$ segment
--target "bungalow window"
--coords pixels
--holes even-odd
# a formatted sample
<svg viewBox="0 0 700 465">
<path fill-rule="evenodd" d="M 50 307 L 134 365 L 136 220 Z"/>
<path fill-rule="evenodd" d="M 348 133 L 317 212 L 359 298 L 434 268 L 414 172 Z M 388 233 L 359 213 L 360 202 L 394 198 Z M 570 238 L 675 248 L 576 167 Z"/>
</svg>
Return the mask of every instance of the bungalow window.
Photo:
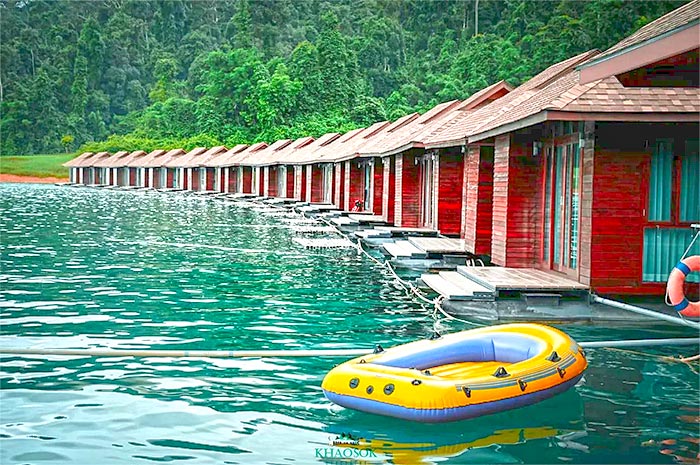
<svg viewBox="0 0 700 465">
<path fill-rule="evenodd" d="M 665 282 L 670 272 L 691 242 L 695 232 L 689 227 L 691 223 L 700 221 L 700 156 L 698 150 L 698 140 L 689 140 L 681 144 L 675 144 L 673 139 L 657 139 L 653 145 L 649 174 L 649 187 L 647 221 L 648 227 L 644 228 L 643 273 L 643 282 Z M 700 244 L 696 242 L 689 255 L 700 254 Z M 686 280 L 690 282 L 700 282 L 700 277 L 691 273 Z"/>
</svg>

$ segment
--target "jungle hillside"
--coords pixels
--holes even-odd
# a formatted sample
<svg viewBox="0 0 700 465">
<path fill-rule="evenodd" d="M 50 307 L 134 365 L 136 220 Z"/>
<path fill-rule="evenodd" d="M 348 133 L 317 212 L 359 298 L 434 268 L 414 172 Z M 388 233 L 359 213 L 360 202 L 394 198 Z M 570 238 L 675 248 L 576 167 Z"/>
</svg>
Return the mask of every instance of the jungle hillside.
<svg viewBox="0 0 700 465">
<path fill-rule="evenodd" d="M 224 145 L 265 141 L 344 131 L 429 108 L 440 102 L 465 98 L 488 85 L 504 79 L 516 86 L 550 65 L 588 49 L 605 49 L 640 27 L 686 2 L 682 1 L 602 0 L 577 1 L 489 0 L 195 0 L 97 0 L 93 1 L 0 0 L 0 154 L 9 155 L 106 150 L 106 151 Z"/>
</svg>

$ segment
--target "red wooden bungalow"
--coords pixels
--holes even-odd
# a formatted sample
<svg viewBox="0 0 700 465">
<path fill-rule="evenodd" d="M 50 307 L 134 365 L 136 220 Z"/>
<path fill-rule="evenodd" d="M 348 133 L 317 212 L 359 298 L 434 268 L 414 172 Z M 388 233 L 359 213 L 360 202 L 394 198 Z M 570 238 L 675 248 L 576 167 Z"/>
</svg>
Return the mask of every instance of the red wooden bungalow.
<svg viewBox="0 0 700 465">
<path fill-rule="evenodd" d="M 313 137 L 302 137 L 279 149 L 274 151 L 262 151 L 259 158 L 256 158 L 255 162 L 263 166 L 263 196 L 285 198 L 294 198 L 294 185 L 295 173 L 293 169 L 288 169 L 288 161 L 293 158 L 295 153 L 310 145 L 315 141 Z"/>
<path fill-rule="evenodd" d="M 118 168 L 126 157 L 131 153 L 127 151 L 118 151 L 100 163 L 104 171 L 105 178 L 106 180 L 105 184 L 115 186 L 119 185 L 118 182 Z"/>
<path fill-rule="evenodd" d="M 214 190 L 224 193 L 235 192 L 235 174 L 232 167 L 226 164 L 228 160 L 248 147 L 246 144 L 238 144 L 232 148 L 224 151 L 213 156 L 206 162 L 207 168 L 212 168 L 215 176 Z"/>
<path fill-rule="evenodd" d="M 391 123 L 384 121 L 373 124 L 367 128 L 357 129 L 349 132 L 340 137 L 332 143 L 315 152 L 312 157 L 313 164 L 307 165 L 307 195 L 319 202 L 332 203 L 338 208 L 348 210 L 352 209 L 349 198 L 351 194 L 347 189 L 347 179 L 345 162 L 354 158 L 360 147 L 389 127 Z"/>
<path fill-rule="evenodd" d="M 222 168 L 229 168 L 229 192 L 242 193 L 249 194 L 253 193 L 254 184 L 253 180 L 254 179 L 252 166 L 243 164 L 242 161 L 252 156 L 261 150 L 265 149 L 268 145 L 264 142 L 258 142 L 234 153 L 230 153 L 224 160 L 217 162 Z"/>
<path fill-rule="evenodd" d="M 144 187 L 145 179 L 144 170 L 133 166 L 134 161 L 147 155 L 146 151 L 137 150 L 117 159 L 112 163 L 113 175 L 113 179 L 116 181 L 115 184 L 121 186 L 133 186 Z"/>
<path fill-rule="evenodd" d="M 165 168 L 166 184 L 161 188 L 172 188 L 176 189 L 189 190 L 192 183 L 192 171 L 185 168 L 186 161 L 207 151 L 207 147 L 197 147 L 187 152 L 182 151 L 174 153 L 164 160 L 161 169 Z"/>
<path fill-rule="evenodd" d="M 180 157 L 187 153 L 182 149 L 172 149 L 166 152 L 156 151 L 150 153 L 143 162 L 148 171 L 148 179 L 149 187 L 156 189 L 160 189 L 172 187 L 175 181 L 175 172 L 165 167 L 165 164 L 169 161 L 171 157 Z"/>
<path fill-rule="evenodd" d="M 464 154 L 461 146 L 425 151 L 423 140 L 444 127 L 449 127 L 450 122 L 489 104 L 512 90 L 508 84 L 502 81 L 476 93 L 466 100 L 447 102 L 436 106 L 410 123 L 390 133 L 370 146 L 363 149 L 361 155 L 381 157 L 384 168 L 384 181 L 386 186 L 383 201 L 386 206 L 386 218 L 398 226 L 407 227 L 418 227 L 434 229 L 445 235 L 460 236 L 463 205 L 462 201 Z"/>
<path fill-rule="evenodd" d="M 184 170 L 188 185 L 187 190 L 194 191 L 211 191 L 215 190 L 216 178 L 215 174 L 216 170 L 213 166 L 209 166 L 209 162 L 215 157 L 224 153 L 228 150 L 225 146 L 216 146 L 202 152 L 198 151 L 193 151 L 184 156 L 179 162 Z"/>
<path fill-rule="evenodd" d="M 85 175 L 86 180 L 85 185 L 106 185 L 106 180 L 105 171 L 102 165 L 106 162 L 106 159 L 110 156 L 109 152 L 99 152 L 85 159 L 82 163 L 83 168 L 86 168 Z"/>
<path fill-rule="evenodd" d="M 265 196 L 265 171 L 261 165 L 261 161 L 271 154 L 283 149 L 293 142 L 289 139 L 284 139 L 254 150 L 249 150 L 242 153 L 237 159 L 237 164 L 243 168 L 244 178 L 247 173 L 247 169 L 251 169 L 251 193 L 260 196 Z"/>
<path fill-rule="evenodd" d="M 698 151 L 700 100 L 698 64 L 700 2 L 694 1 L 651 23 L 604 53 L 588 52 L 558 63 L 492 104 L 463 118 L 425 143 L 426 149 L 466 143 L 464 237 L 469 252 L 489 255 L 495 265 L 522 268 L 535 268 L 567 276 L 602 294 L 663 294 L 667 276 L 692 239 L 691 223 L 700 222 L 700 158 Z"/>
<path fill-rule="evenodd" d="M 152 188 L 154 183 L 153 174 L 153 168 L 148 167 L 150 161 L 167 153 L 167 151 L 165 150 L 158 149 L 148 153 L 141 151 L 134 152 L 127 161 L 129 169 L 135 169 L 137 172 L 137 179 L 140 180 L 139 186 Z"/>
<path fill-rule="evenodd" d="M 83 163 L 95 154 L 92 152 L 85 152 L 80 155 L 74 158 L 63 164 L 63 166 L 69 168 L 69 182 L 77 184 L 84 184 Z"/>
<path fill-rule="evenodd" d="M 280 164 L 284 164 L 287 177 L 287 198 L 291 198 L 299 200 L 310 201 L 310 196 L 307 200 L 307 192 L 311 193 L 311 189 L 307 189 L 307 170 L 310 174 L 313 168 L 310 162 L 316 158 L 316 154 L 338 142 L 341 137 L 339 133 L 327 133 L 318 138 L 307 143 L 287 154 Z"/>
</svg>

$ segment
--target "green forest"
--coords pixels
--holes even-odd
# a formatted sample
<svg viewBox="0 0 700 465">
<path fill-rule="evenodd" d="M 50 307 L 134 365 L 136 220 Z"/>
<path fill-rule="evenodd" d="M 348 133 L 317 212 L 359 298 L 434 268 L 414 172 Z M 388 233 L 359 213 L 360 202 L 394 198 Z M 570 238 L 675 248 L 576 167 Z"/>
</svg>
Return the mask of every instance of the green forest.
<svg viewBox="0 0 700 465">
<path fill-rule="evenodd" d="M 680 1 L 567 0 L 545 1 L 521 0 L 195 0 L 96 0 L 92 1 L 0 0 L 0 155 L 107 150 L 106 151 L 224 145 L 341 132 L 415 111 L 421 112 L 442 101 L 466 98 L 483 87 L 503 79 L 516 86 L 551 64 L 592 48 L 605 49 L 645 24 L 686 2 Z"/>
</svg>

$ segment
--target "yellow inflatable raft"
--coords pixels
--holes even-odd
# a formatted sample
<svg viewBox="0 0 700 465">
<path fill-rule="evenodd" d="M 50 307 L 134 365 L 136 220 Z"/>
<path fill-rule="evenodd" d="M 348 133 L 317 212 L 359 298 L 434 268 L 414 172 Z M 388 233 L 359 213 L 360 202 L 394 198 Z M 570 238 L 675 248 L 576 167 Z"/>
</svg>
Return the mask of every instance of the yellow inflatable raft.
<svg viewBox="0 0 700 465">
<path fill-rule="evenodd" d="M 459 420 L 497 412 L 535 403 L 564 391 L 577 383 L 588 364 L 581 348 L 567 335 L 557 329 L 543 325 L 522 323 L 481 328 L 447 335 L 434 339 L 414 342 L 348 361 L 331 370 L 323 380 L 322 387 L 327 398 L 338 405 L 367 412 L 424 422 L 442 422 Z"/>
</svg>

